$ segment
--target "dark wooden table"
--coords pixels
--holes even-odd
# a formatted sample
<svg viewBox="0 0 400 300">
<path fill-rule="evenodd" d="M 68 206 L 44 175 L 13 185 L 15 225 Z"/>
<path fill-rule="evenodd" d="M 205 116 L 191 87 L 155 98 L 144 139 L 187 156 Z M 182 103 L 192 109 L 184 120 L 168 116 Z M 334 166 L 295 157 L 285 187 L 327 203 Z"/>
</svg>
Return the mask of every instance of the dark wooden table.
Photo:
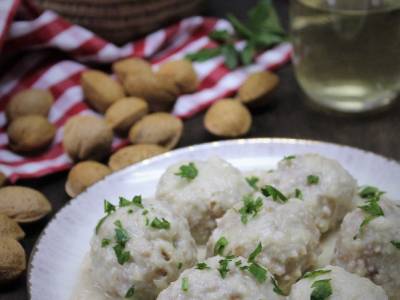
<svg viewBox="0 0 400 300">
<path fill-rule="evenodd" d="M 319 140 L 348 145 L 372 151 L 400 161 L 400 105 L 399 101 L 385 112 L 367 117 L 353 117 L 332 115 L 316 111 L 307 106 L 304 101 L 304 97 L 296 82 L 291 65 L 287 65 L 278 71 L 281 81 L 279 88 L 274 97 L 274 102 L 268 107 L 259 111 L 253 111 L 254 122 L 249 137 L 286 137 Z M 64 192 L 64 186 L 67 174 L 64 172 L 33 181 L 27 181 L 19 183 L 41 190 L 50 200 L 54 208 L 53 215 L 70 199 Z M 206 14 L 223 17 L 227 12 L 232 12 L 243 18 L 248 8 L 258 1 L 254 0 L 209 0 Z M 180 147 L 212 141 L 216 140 L 205 131 L 202 124 L 203 113 L 185 122 L 185 131 L 182 139 L 179 144 Z M 15 283 L 0 290 L 0 300 L 19 300 L 28 299 L 25 275 Z M 21 242 L 29 255 L 40 233 L 52 216 L 36 224 L 23 227 L 28 236 Z M 288 0 L 274 0 L 285 26 L 287 25 Z"/>
</svg>

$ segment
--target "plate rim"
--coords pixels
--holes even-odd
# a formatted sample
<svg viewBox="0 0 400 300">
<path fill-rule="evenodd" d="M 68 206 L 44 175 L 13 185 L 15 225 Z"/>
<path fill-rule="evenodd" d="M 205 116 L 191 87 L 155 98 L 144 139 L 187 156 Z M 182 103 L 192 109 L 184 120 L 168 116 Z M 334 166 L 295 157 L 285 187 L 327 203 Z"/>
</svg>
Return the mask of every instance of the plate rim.
<svg viewBox="0 0 400 300">
<path fill-rule="evenodd" d="M 110 177 L 115 176 L 129 168 L 135 169 L 145 165 L 153 163 L 155 161 L 161 160 L 168 156 L 177 155 L 181 152 L 185 152 L 191 149 L 195 150 L 203 148 L 215 147 L 232 144 L 255 144 L 260 143 L 264 144 L 275 143 L 292 144 L 315 145 L 325 145 L 327 146 L 355 150 L 364 154 L 371 155 L 383 160 L 398 165 L 400 168 L 400 161 L 393 158 L 389 157 L 367 150 L 361 148 L 333 142 L 327 142 L 319 140 L 278 137 L 269 138 L 267 137 L 262 137 L 258 138 L 247 138 L 224 140 L 220 140 L 196 144 L 183 147 L 168 151 L 164 153 L 144 160 L 111 173 L 100 180 L 90 187 L 94 187 Z M 26 284 L 28 299 L 32 299 L 31 291 L 32 287 L 31 279 L 32 275 L 32 263 L 35 256 L 39 250 L 38 247 L 45 233 L 48 228 L 67 206 L 71 205 L 72 201 L 88 191 L 86 190 L 77 196 L 72 198 L 66 203 L 54 214 L 40 233 L 32 248 L 27 264 L 26 277 Z"/>
</svg>

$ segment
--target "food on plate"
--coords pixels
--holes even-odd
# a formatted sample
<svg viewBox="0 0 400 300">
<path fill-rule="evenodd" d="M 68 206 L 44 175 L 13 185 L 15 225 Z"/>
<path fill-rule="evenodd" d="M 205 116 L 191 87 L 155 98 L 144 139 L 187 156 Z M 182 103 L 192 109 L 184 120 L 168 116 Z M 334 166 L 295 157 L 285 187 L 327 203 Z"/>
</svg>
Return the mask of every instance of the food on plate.
<svg viewBox="0 0 400 300">
<path fill-rule="evenodd" d="M 98 117 L 91 115 L 79 115 L 70 118 L 64 127 L 64 133 L 63 144 L 65 152 L 74 160 L 99 160 L 110 154 L 113 135 L 112 130 L 104 120 Z"/>
<path fill-rule="evenodd" d="M 275 90 L 279 83 L 279 77 L 273 73 L 268 71 L 252 73 L 245 81 L 238 91 L 238 97 L 241 102 L 247 105 L 252 106 L 259 106 L 265 104 L 269 102 L 268 96 Z"/>
<path fill-rule="evenodd" d="M 0 187 L 4 186 L 6 184 L 7 178 L 5 174 L 0 171 Z"/>
<path fill-rule="evenodd" d="M 0 286 L 11 281 L 16 279 L 25 271 L 26 267 L 26 257 L 25 252 L 23 248 L 18 241 L 12 238 L 8 237 L 4 237 L 0 236 Z"/>
<path fill-rule="evenodd" d="M 24 232 L 17 222 L 6 215 L 1 213 L 0 214 L 0 238 L 7 237 L 19 240 L 23 239 L 25 237 L 25 233 Z"/>
<path fill-rule="evenodd" d="M 179 60 L 168 61 L 160 65 L 159 71 L 158 73 L 172 78 L 177 86 L 179 87 L 180 93 L 184 94 L 191 93 L 196 91 L 198 85 L 198 81 L 196 72 L 193 67 L 192 63 L 188 60 L 184 59 Z"/>
<path fill-rule="evenodd" d="M 294 197 L 302 199 L 304 203 L 314 217 L 317 226 L 322 233 L 326 232 L 331 229 L 337 228 L 340 223 L 346 214 L 354 208 L 353 199 L 357 190 L 357 185 L 355 180 L 338 162 L 316 154 L 306 154 L 304 155 L 291 155 L 286 157 L 280 161 L 276 170 L 270 171 L 266 171 L 260 177 L 259 185 L 272 185 L 288 197 Z"/>
<path fill-rule="evenodd" d="M 388 298 L 384 291 L 381 287 L 376 285 L 368 279 L 348 272 L 341 268 L 336 266 L 326 266 L 324 268 L 309 272 L 304 275 L 302 279 L 292 286 L 292 290 L 288 300 L 301 300 L 318 299 L 341 300 L 386 300 Z"/>
<path fill-rule="evenodd" d="M 9 102 L 6 107 L 6 115 L 9 122 L 15 120 L 16 118 L 28 115 L 40 115 L 46 118 L 53 103 L 54 99 L 52 95 L 49 91 L 45 90 L 35 89 L 26 89 L 19 92 L 13 96 Z"/>
<path fill-rule="evenodd" d="M 216 136 L 223 137 L 237 137 L 242 136 L 249 132 L 252 123 L 252 119 L 251 115 L 249 111 L 244 105 L 239 102 L 232 99 L 222 99 L 213 104 L 207 111 L 204 118 L 204 125 L 207 131 Z"/>
<path fill-rule="evenodd" d="M 97 70 L 89 70 L 83 72 L 81 76 L 81 84 L 84 95 L 89 104 L 96 110 L 103 113 L 115 102 L 120 99 L 125 97 L 125 94 L 123 88 L 120 83 L 111 78 L 108 74 Z"/>
<path fill-rule="evenodd" d="M 146 116 L 139 121 L 130 129 L 129 134 L 129 138 L 132 144 L 155 144 L 163 147 L 169 150 L 175 147 L 179 141 L 181 137 L 183 130 L 183 122 L 178 118 L 168 113 L 158 112 L 160 113 L 154 113 Z"/>
<path fill-rule="evenodd" d="M 39 115 L 27 115 L 18 118 L 11 122 L 7 130 L 9 141 L 9 145 L 12 150 L 19 152 L 31 152 L 40 150 L 45 148 L 50 145 L 53 140 L 56 130 L 54 126 L 44 117 Z"/>
<path fill-rule="evenodd" d="M 190 161 L 177 163 L 169 167 L 162 176 L 158 184 L 156 193 L 157 197 L 160 201 L 164 201 L 173 207 L 176 213 L 180 214 L 187 218 L 193 236 L 198 244 L 205 244 L 212 231 L 216 226 L 216 219 L 222 217 L 226 211 L 241 200 L 243 196 L 251 192 L 251 189 L 245 180 L 240 171 L 227 162 L 218 158 L 212 158 L 205 161 Z"/>
<path fill-rule="evenodd" d="M 128 98 L 123 98 L 111 105 L 107 110 L 105 114 L 105 118 L 107 122 L 112 128 L 115 131 L 119 133 L 127 133 L 131 126 L 147 114 L 149 109 L 147 103 L 144 99 L 133 97 L 126 97 Z"/>
<path fill-rule="evenodd" d="M 19 186 L 7 186 L 0 189 L 0 214 L 4 214 L 19 223 L 28 223 L 36 221 L 42 218 L 51 212 L 51 205 L 47 198 L 41 193 L 31 188 Z"/>
<path fill-rule="evenodd" d="M 168 287 L 169 283 L 177 279 L 181 271 L 194 265 L 197 257 L 197 250 L 195 242 L 190 234 L 188 223 L 183 217 L 174 213 L 171 208 L 156 199 L 144 199 L 140 196 L 136 196 L 131 199 L 120 198 L 119 208 L 105 201 L 105 208 L 106 216 L 101 219 L 97 225 L 91 244 L 90 256 L 92 272 L 91 274 L 96 284 L 111 297 L 129 298 L 133 296 L 137 299 L 155 299 L 160 291 Z"/>
<path fill-rule="evenodd" d="M 128 75 L 123 82 L 125 89 L 130 96 L 138 97 L 143 98 L 148 101 L 151 111 L 164 111 L 168 110 L 172 107 L 176 100 L 179 94 L 179 90 L 174 81 L 173 78 L 159 74 L 147 73 L 142 74 Z"/>
<path fill-rule="evenodd" d="M 111 173 L 111 169 L 107 166 L 95 161 L 84 161 L 77 164 L 70 170 L 65 187 L 67 194 L 72 197 L 75 197 L 82 192 L 87 188 L 105 177 Z"/>
<path fill-rule="evenodd" d="M 301 277 L 302 273 L 315 265 L 319 251 L 318 247 L 320 234 L 313 221 L 312 215 L 306 209 L 303 202 L 297 199 L 287 199 L 276 198 L 280 191 L 265 200 L 261 195 L 246 195 L 241 202 L 237 204 L 224 215 L 221 219 L 217 220 L 217 225 L 208 242 L 207 249 L 208 257 L 216 254 L 225 255 L 232 254 L 238 256 L 249 257 L 255 248 L 259 248 L 259 253 L 255 259 L 255 261 L 265 266 L 274 274 L 284 290 L 288 289 L 297 279 Z M 273 201 L 281 201 L 286 203 L 277 203 Z"/>
<path fill-rule="evenodd" d="M 230 257 L 216 256 L 199 263 L 194 267 L 186 270 L 182 272 L 178 279 L 174 282 L 158 296 L 157 300 L 170 300 L 174 299 L 183 300 L 231 300 L 235 299 L 248 300 L 262 299 L 275 300 L 285 299 L 270 272 L 263 266 L 253 262 L 250 262 L 242 257 Z"/>
<path fill-rule="evenodd" d="M 163 153 L 167 151 L 166 149 L 160 146 L 156 145 L 138 144 L 140 145 L 134 145 L 125 147 L 112 154 L 108 162 L 108 164 L 112 171 L 116 171 L 138 162 Z"/>
<path fill-rule="evenodd" d="M 375 283 L 383 287 L 390 298 L 391 299 L 398 299 L 400 292 L 400 207 L 394 202 L 386 198 L 380 190 L 371 186 L 361 189 L 360 194 L 364 201 L 358 208 L 346 215 L 341 226 L 336 244 L 333 263 L 342 267 L 348 271 L 369 278 Z"/>
<path fill-rule="evenodd" d="M 112 67 L 113 71 L 121 81 L 124 81 L 128 75 L 139 75 L 147 73 L 152 73 L 152 69 L 150 63 L 145 60 L 138 58 L 129 58 L 121 60 L 120 60 L 114 63 L 113 63 Z"/>
</svg>

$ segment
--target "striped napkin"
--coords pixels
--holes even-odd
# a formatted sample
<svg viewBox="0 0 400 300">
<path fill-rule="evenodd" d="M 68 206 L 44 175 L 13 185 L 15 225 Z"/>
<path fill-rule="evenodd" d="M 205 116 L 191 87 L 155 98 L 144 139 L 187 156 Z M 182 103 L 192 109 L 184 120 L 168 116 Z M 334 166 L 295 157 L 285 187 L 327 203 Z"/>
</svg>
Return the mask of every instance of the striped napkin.
<svg viewBox="0 0 400 300">
<path fill-rule="evenodd" d="M 207 37 L 210 31 L 217 29 L 234 30 L 226 20 L 196 16 L 185 19 L 173 25 L 150 34 L 143 38 L 120 47 L 106 41 L 84 28 L 70 23 L 52 11 L 45 11 L 30 20 L 14 21 L 15 12 L 23 6 L 18 0 L 0 0 L 0 67 L 0 120 L 0 169 L 12 183 L 22 178 L 35 178 L 70 168 L 73 163 L 64 152 L 62 147 L 63 127 L 69 117 L 79 114 L 97 114 L 85 104 L 80 84 L 80 73 L 87 68 L 86 63 L 109 64 L 119 59 L 131 56 L 143 57 L 151 61 L 155 68 L 164 61 L 182 58 L 185 54 L 216 45 Z M 56 100 L 49 114 L 49 119 L 57 128 L 57 133 L 52 145 L 47 151 L 35 156 L 23 156 L 9 150 L 6 130 L 7 122 L 4 112 L 6 104 L 15 93 L 27 88 L 49 89 Z M 276 68 L 290 60 L 291 48 L 290 44 L 283 44 L 258 55 L 253 65 L 229 71 L 224 65 L 222 56 L 200 63 L 193 63 L 200 80 L 199 90 L 195 93 L 180 96 L 171 112 L 180 118 L 188 118 L 203 110 L 215 101 L 233 94 L 251 72 Z M 124 144 L 125 140 L 115 137 L 113 144 L 113 150 Z M 4 61 L 10 54 L 16 52 L 20 53 L 17 60 Z M 243 43 L 237 42 L 237 48 L 243 47 Z"/>
</svg>

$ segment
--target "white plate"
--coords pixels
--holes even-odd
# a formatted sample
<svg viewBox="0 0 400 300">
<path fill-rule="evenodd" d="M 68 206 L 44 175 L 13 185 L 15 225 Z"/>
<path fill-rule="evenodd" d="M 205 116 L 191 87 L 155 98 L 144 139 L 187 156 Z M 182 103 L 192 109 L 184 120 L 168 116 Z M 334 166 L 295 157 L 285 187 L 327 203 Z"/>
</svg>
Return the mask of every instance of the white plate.
<svg viewBox="0 0 400 300">
<path fill-rule="evenodd" d="M 28 287 L 31 300 L 70 300 L 71 294 L 75 286 L 81 263 L 85 254 L 89 248 L 89 242 L 98 219 L 103 215 L 103 199 L 107 199 L 114 203 L 119 196 L 131 197 L 137 194 L 149 196 L 154 193 L 156 184 L 160 176 L 167 167 L 173 163 L 181 160 L 204 159 L 211 156 L 218 156 L 227 160 L 243 171 L 265 168 L 272 168 L 284 156 L 311 152 L 318 153 L 337 160 L 357 179 L 360 185 L 367 184 L 375 185 L 386 191 L 389 197 L 400 199 L 400 165 L 396 162 L 372 153 L 349 147 L 326 143 L 291 139 L 246 139 L 211 143 L 179 149 L 136 164 L 113 174 L 91 187 L 60 210 L 44 230 L 33 252 L 28 277 Z"/>
</svg>

